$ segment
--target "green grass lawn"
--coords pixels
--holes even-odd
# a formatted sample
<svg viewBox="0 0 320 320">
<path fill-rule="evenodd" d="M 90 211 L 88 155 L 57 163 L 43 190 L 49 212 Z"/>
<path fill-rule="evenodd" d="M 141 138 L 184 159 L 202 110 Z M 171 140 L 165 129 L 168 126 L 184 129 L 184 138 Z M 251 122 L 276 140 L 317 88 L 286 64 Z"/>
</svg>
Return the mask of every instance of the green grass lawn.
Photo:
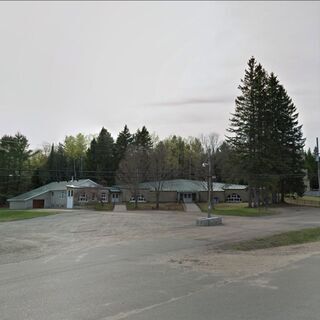
<svg viewBox="0 0 320 320">
<path fill-rule="evenodd" d="M 286 202 L 290 204 L 303 205 L 311 206 L 320 207 L 320 197 L 314 196 L 304 196 L 302 197 L 298 197 L 294 199 L 291 197 L 287 197 L 285 198 Z"/>
<path fill-rule="evenodd" d="M 142 203 L 138 203 L 138 207 L 139 208 L 135 209 L 135 204 L 130 202 L 126 204 L 127 208 L 127 210 L 155 210 L 156 206 L 156 203 L 148 203 L 150 202 Z M 160 203 L 160 207 L 159 210 L 170 211 L 184 211 L 182 204 L 176 203 Z"/>
<path fill-rule="evenodd" d="M 247 251 L 259 249 L 263 249 L 275 247 L 292 245 L 320 241 L 320 226 L 315 228 L 310 228 L 294 231 L 286 232 L 267 237 L 254 239 L 253 240 L 245 241 L 234 244 L 227 246 L 228 249 Z"/>
<path fill-rule="evenodd" d="M 304 196 L 302 197 L 297 198 L 299 199 L 313 201 L 320 201 L 320 197 L 316 196 Z"/>
<path fill-rule="evenodd" d="M 94 209 L 97 211 L 113 211 L 114 205 L 112 203 L 108 203 L 100 204 L 101 203 L 97 204 L 94 207 Z"/>
<path fill-rule="evenodd" d="M 275 214 L 274 210 L 262 208 L 249 208 L 247 203 L 222 203 L 214 206 L 214 209 L 210 211 L 212 214 L 230 216 L 256 217 L 270 215 Z M 208 211 L 208 204 L 206 203 L 198 203 L 199 208 L 200 207 L 201 211 L 207 213 Z"/>
<path fill-rule="evenodd" d="M 47 211 L 27 210 L 17 210 L 1 209 L 0 212 L 0 222 L 14 221 L 17 220 L 29 219 L 39 217 L 57 214 L 59 212 Z"/>
</svg>

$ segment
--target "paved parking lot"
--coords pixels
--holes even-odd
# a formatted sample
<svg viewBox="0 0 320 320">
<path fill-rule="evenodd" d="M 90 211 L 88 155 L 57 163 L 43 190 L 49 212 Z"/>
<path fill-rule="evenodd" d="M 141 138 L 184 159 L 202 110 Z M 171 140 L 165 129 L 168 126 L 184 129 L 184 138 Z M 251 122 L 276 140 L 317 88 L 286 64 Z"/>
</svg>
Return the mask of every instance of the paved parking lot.
<svg viewBox="0 0 320 320">
<path fill-rule="evenodd" d="M 224 225 L 216 227 L 197 227 L 194 222 L 202 214 L 162 212 L 118 212 L 68 211 L 52 216 L 0 224 L 0 309 L 1 319 L 108 319 L 112 320 L 121 319 L 318 319 L 319 310 L 319 286 L 312 279 L 320 276 L 318 269 L 320 247 L 318 243 L 282 248 L 263 250 L 247 253 L 226 252 L 220 249 L 223 244 L 278 232 L 320 225 L 320 210 L 316 208 L 305 208 L 292 207 L 279 209 L 279 215 L 256 218 L 224 217 Z M 283 304 L 287 304 L 284 309 L 279 308 Z"/>
</svg>

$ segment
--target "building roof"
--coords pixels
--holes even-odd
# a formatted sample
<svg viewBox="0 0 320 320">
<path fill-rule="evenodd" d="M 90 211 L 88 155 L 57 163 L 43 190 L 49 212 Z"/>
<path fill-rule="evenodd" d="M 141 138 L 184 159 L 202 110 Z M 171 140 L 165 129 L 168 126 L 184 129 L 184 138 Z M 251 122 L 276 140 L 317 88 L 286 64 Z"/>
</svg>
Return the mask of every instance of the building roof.
<svg viewBox="0 0 320 320">
<path fill-rule="evenodd" d="M 25 201 L 48 192 L 53 191 L 63 191 L 67 190 L 67 187 L 76 188 L 81 188 L 100 187 L 100 185 L 89 179 L 79 179 L 81 180 L 67 181 L 53 182 L 27 192 L 19 195 L 10 199 L 8 199 L 9 203 L 11 201 Z"/>
<path fill-rule="evenodd" d="M 162 191 L 188 192 L 195 192 L 208 191 L 208 183 L 205 181 L 190 180 L 182 179 L 177 179 L 175 180 L 167 180 L 162 182 L 161 192 Z M 230 184 L 213 182 L 212 185 L 212 190 L 216 192 L 222 192 L 226 190 L 242 190 L 247 188 L 247 186 L 243 185 Z M 139 185 L 141 189 L 148 189 L 154 191 L 157 187 L 158 182 L 146 182 Z"/>
<path fill-rule="evenodd" d="M 194 192 L 203 191 L 207 190 L 206 182 L 193 180 L 175 179 L 177 180 L 167 180 L 162 182 L 161 191 L 168 191 L 187 192 Z M 141 183 L 138 187 L 147 189 L 154 190 L 158 187 L 159 182 L 155 181 L 153 182 L 149 182 Z"/>
<path fill-rule="evenodd" d="M 233 184 L 223 183 L 223 189 L 226 190 L 243 190 L 247 189 L 248 186 L 247 185 L 243 185 Z"/>
<path fill-rule="evenodd" d="M 106 189 L 110 190 L 109 191 L 109 192 L 114 193 L 120 193 L 121 191 L 122 190 L 118 187 L 114 186 Z"/>
</svg>

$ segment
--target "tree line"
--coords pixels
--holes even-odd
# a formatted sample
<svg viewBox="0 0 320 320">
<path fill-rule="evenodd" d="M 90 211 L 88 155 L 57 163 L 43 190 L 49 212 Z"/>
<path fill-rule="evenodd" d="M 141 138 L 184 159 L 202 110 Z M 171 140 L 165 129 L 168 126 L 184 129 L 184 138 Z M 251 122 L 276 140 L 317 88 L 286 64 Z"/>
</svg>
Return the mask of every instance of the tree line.
<svg viewBox="0 0 320 320">
<path fill-rule="evenodd" d="M 176 178 L 199 179 L 206 179 L 201 165 L 205 155 L 200 139 L 193 137 L 185 138 L 175 135 L 169 137 L 161 141 L 158 137 L 151 135 L 145 125 L 132 134 L 126 124 L 115 140 L 108 130 L 103 127 L 98 135 L 89 137 L 81 133 L 74 136 L 66 136 L 63 142 L 56 145 L 46 145 L 40 150 L 30 150 L 28 140 L 24 135 L 18 133 L 14 136 L 4 135 L 0 140 L 0 200 L 3 204 L 6 199 L 21 193 L 54 181 L 62 181 L 74 179 L 91 179 L 105 186 L 111 186 L 117 183 L 125 183 L 129 181 L 131 166 L 140 166 L 139 182 L 157 179 L 159 173 L 151 163 L 162 165 L 161 176 L 170 179 Z M 138 155 L 142 155 L 141 162 L 133 161 L 133 157 Z M 131 163 L 127 170 L 123 170 L 129 161 Z"/>
<path fill-rule="evenodd" d="M 286 194 L 293 193 L 303 194 L 304 190 L 303 177 L 304 179 L 305 156 L 303 151 L 305 140 L 302 133 L 302 127 L 298 122 L 298 113 L 296 107 L 287 92 L 274 73 L 269 74 L 253 57 L 249 60 L 247 69 L 239 87 L 241 93 L 235 100 L 236 107 L 231 119 L 227 141 L 234 153 L 234 161 L 239 163 L 243 177 L 249 184 L 249 206 L 266 205 L 270 202 L 274 203 L 283 202 Z"/>
<path fill-rule="evenodd" d="M 274 73 L 269 74 L 255 59 L 251 57 L 239 88 L 240 94 L 235 101 L 235 111 L 231 116 L 227 139 L 219 142 L 215 133 L 207 136 L 184 138 L 175 134 L 162 140 L 151 134 L 145 126 L 132 134 L 126 124 L 115 140 L 104 126 L 98 135 L 88 136 L 81 133 L 74 136 L 66 136 L 63 142 L 56 145 L 46 145 L 40 150 L 30 150 L 27 138 L 19 132 L 15 136 L 5 135 L 0 139 L 0 202 L 4 203 L 7 198 L 54 181 L 89 178 L 103 185 L 126 184 L 136 194 L 138 183 L 146 181 L 156 181 L 155 190 L 160 191 L 163 180 L 178 178 L 201 180 L 208 179 L 207 169 L 201 164 L 211 161 L 213 179 L 219 182 L 248 184 L 250 196 L 249 206 L 257 206 L 284 200 L 284 194 L 291 193 L 303 194 L 304 189 L 303 178 L 305 174 L 303 170 L 307 168 L 312 188 L 317 188 L 316 160 L 313 152 L 303 150 L 305 140 L 302 133 L 302 127 L 298 122 L 298 115 L 296 107 L 287 92 Z"/>
</svg>

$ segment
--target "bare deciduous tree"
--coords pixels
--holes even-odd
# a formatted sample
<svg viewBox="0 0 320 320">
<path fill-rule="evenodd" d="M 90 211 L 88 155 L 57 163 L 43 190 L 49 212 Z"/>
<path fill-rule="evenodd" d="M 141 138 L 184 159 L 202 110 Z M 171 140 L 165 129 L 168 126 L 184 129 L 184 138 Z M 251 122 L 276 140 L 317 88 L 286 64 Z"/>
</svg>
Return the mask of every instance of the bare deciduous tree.
<svg viewBox="0 0 320 320">
<path fill-rule="evenodd" d="M 152 151 L 150 155 L 150 163 L 148 175 L 151 181 L 151 184 L 154 189 L 156 196 L 156 209 L 159 209 L 160 196 L 160 192 L 163 190 L 163 186 L 165 181 L 170 175 L 172 170 L 170 168 L 168 160 L 168 154 L 166 146 L 163 142 L 159 142 Z"/>
<path fill-rule="evenodd" d="M 139 184 L 144 181 L 145 181 L 147 174 L 149 166 L 149 153 L 145 149 L 138 146 L 130 145 L 127 149 L 124 157 L 119 164 L 119 168 L 117 172 L 117 182 L 126 186 L 131 192 L 135 199 L 135 208 L 137 208 L 138 195 L 139 189 Z"/>
</svg>

